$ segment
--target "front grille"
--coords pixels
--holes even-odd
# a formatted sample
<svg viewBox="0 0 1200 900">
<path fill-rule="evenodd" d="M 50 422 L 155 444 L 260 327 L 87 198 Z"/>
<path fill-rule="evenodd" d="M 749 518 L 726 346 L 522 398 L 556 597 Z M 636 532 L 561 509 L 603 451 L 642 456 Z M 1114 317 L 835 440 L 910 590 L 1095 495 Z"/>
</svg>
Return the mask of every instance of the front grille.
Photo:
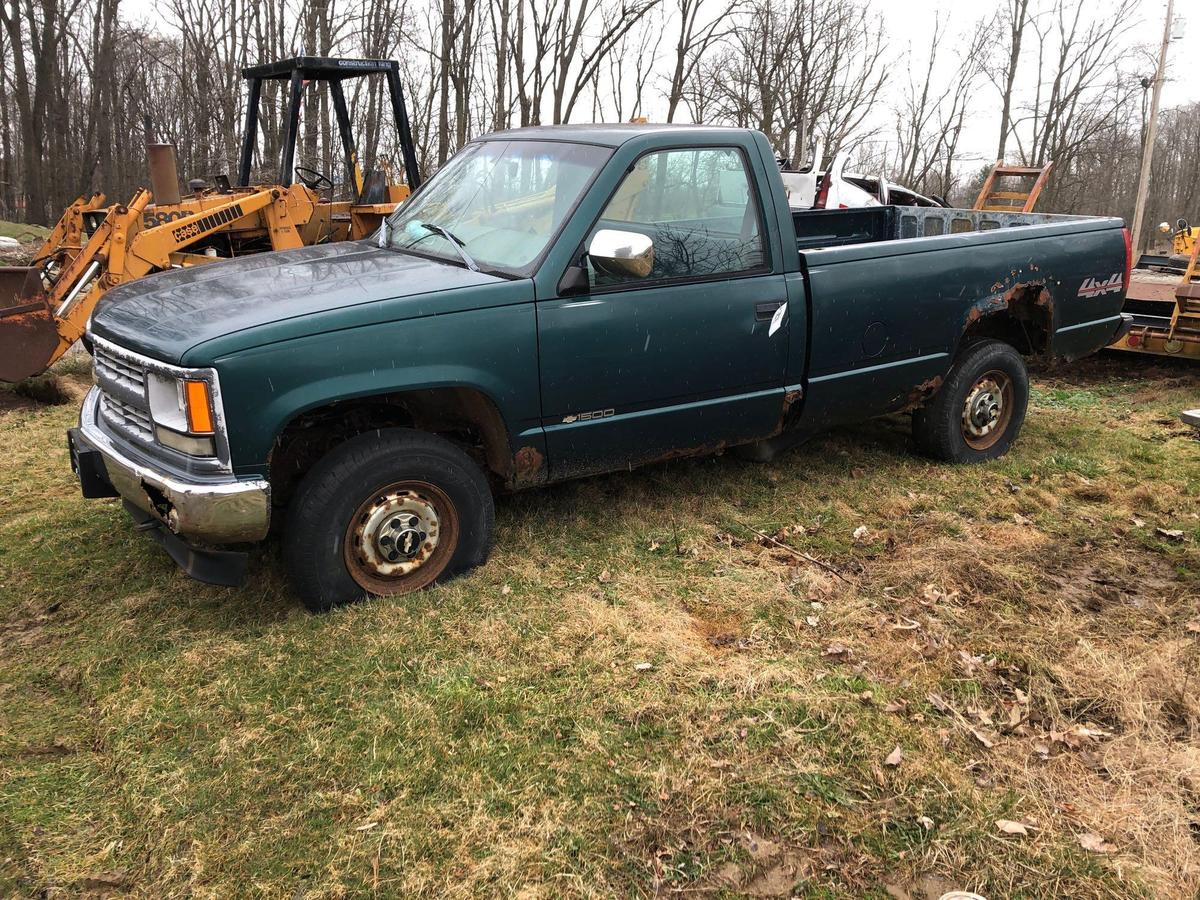
<svg viewBox="0 0 1200 900">
<path fill-rule="evenodd" d="M 110 424 L 125 433 L 144 441 L 153 441 L 153 427 L 149 414 L 117 399 L 107 395 L 102 395 L 102 413 Z"/>
<path fill-rule="evenodd" d="M 118 385 L 123 389 L 122 393 L 130 394 L 144 398 L 145 394 L 145 370 L 139 363 L 133 360 L 120 358 L 106 348 L 96 345 L 94 351 L 94 364 L 97 380 L 103 389 L 108 385 Z"/>
<path fill-rule="evenodd" d="M 155 439 L 146 391 L 146 370 L 140 361 L 124 354 L 111 345 L 105 345 L 97 341 L 94 348 L 94 365 L 96 380 L 101 392 L 100 414 L 108 426 L 127 439 L 145 446 L 153 446 Z"/>
<path fill-rule="evenodd" d="M 101 347 L 96 347 L 95 361 L 96 365 L 96 376 L 110 378 L 126 384 L 140 393 L 145 390 L 146 376 L 144 368 L 131 360 L 121 359 Z"/>
</svg>

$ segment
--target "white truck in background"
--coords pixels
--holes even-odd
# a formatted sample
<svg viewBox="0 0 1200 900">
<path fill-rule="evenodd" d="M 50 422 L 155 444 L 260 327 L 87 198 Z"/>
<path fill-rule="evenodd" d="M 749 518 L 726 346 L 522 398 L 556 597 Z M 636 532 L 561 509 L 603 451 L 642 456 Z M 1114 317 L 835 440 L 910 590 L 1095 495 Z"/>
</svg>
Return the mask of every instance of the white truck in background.
<svg viewBox="0 0 1200 900">
<path fill-rule="evenodd" d="M 781 173 L 790 208 L 796 211 L 814 209 L 842 209 L 892 205 L 927 207 L 947 207 L 947 203 L 940 198 L 925 196 L 902 186 L 889 183 L 883 176 L 869 176 L 845 171 L 849 161 L 849 154 L 845 151 L 837 153 L 825 171 L 817 171 L 816 166 L 822 155 L 819 150 L 813 157 L 814 162 L 804 169 L 790 169 L 781 165 Z"/>
</svg>

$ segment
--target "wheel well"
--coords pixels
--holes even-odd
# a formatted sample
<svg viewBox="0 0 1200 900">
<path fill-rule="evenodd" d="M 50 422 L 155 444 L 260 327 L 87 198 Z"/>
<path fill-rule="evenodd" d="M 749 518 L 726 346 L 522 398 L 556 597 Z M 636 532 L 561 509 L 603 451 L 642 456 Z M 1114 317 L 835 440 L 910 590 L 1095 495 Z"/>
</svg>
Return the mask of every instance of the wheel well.
<svg viewBox="0 0 1200 900">
<path fill-rule="evenodd" d="M 309 410 L 292 419 L 277 436 L 270 458 L 270 475 L 273 502 L 285 505 L 306 473 L 322 458 L 337 446 L 352 437 L 372 430 L 390 427 L 407 427 L 439 435 L 458 445 L 501 483 L 512 484 L 516 478 L 517 463 L 511 451 L 504 421 L 492 401 L 480 391 L 468 388 L 438 388 L 385 394 L 335 402 Z"/>
<path fill-rule="evenodd" d="M 1048 290 L 1041 284 L 1018 284 L 998 298 L 993 298 L 972 307 L 960 341 L 960 347 L 971 341 L 986 338 L 994 338 L 1008 343 L 1024 355 L 1036 355 L 1050 352 L 1053 329 L 1053 304 Z"/>
</svg>

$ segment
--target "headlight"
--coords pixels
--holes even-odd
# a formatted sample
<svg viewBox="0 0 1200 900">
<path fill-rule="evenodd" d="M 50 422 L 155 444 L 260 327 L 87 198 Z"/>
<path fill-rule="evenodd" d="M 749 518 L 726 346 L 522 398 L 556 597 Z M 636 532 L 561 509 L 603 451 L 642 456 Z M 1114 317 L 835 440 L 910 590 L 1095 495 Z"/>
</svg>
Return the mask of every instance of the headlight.
<svg viewBox="0 0 1200 900">
<path fill-rule="evenodd" d="M 210 385 L 207 380 L 172 377 L 153 372 L 147 372 L 147 395 L 157 439 L 164 445 L 193 456 L 215 456 L 214 418 Z"/>
</svg>

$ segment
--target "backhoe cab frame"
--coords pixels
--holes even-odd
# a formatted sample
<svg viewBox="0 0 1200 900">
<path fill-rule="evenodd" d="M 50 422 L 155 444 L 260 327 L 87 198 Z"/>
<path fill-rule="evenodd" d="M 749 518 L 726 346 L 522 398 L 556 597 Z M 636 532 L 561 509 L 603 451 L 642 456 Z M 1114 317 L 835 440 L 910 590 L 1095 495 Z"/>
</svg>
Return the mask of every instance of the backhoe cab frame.
<svg viewBox="0 0 1200 900">
<path fill-rule="evenodd" d="M 357 196 L 363 192 L 364 184 L 342 84 L 345 80 L 376 74 L 385 76 L 404 163 L 406 180 L 410 191 L 415 191 L 421 180 L 399 74 L 399 64 L 394 60 L 352 59 L 304 56 L 245 68 L 241 72 L 250 85 L 245 128 L 243 133 L 238 182 L 241 187 L 249 186 L 253 157 L 257 139 L 259 111 L 263 82 L 269 80 L 288 82 L 288 100 L 279 184 L 290 186 L 293 182 L 297 138 L 305 83 L 327 83 L 345 159 L 348 183 L 353 185 Z"/>
</svg>

